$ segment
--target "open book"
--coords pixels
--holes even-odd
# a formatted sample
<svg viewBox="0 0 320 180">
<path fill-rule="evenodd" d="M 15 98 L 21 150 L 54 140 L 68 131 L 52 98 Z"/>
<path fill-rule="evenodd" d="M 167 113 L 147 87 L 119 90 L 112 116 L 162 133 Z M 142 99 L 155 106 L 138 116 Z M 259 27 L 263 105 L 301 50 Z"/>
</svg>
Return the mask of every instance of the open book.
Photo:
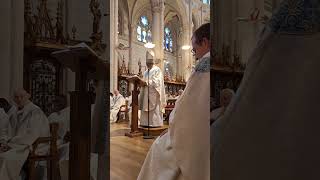
<svg viewBox="0 0 320 180">
<path fill-rule="evenodd" d="M 127 80 L 131 82 L 134 82 L 139 81 L 137 82 L 141 84 L 145 82 L 144 80 L 137 75 L 134 75 L 127 78 Z"/>
<path fill-rule="evenodd" d="M 97 53 L 90 47 L 85 43 L 84 42 L 71 46 L 67 46 L 68 49 L 73 50 L 87 49 L 88 50 L 93 54 L 98 57 Z"/>
<path fill-rule="evenodd" d="M 69 68 L 74 72 L 78 69 L 79 65 L 78 65 L 80 61 L 86 61 L 87 65 L 88 72 L 94 72 L 96 71 L 96 67 L 104 66 L 103 61 L 97 54 L 94 50 L 89 47 L 86 43 L 79 43 L 79 44 L 72 46 L 67 46 L 67 48 L 62 50 L 56 51 L 51 54 L 54 57 L 65 66 Z"/>
</svg>

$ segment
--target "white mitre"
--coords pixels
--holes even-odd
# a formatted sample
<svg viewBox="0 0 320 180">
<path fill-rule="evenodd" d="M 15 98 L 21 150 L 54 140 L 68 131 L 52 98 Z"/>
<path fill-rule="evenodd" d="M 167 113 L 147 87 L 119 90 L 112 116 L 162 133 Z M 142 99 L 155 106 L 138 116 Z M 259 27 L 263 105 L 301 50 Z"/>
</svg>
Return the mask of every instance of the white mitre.
<svg viewBox="0 0 320 180">
<path fill-rule="evenodd" d="M 154 53 L 151 51 L 147 51 L 146 54 L 146 63 L 155 63 L 154 57 Z"/>
</svg>

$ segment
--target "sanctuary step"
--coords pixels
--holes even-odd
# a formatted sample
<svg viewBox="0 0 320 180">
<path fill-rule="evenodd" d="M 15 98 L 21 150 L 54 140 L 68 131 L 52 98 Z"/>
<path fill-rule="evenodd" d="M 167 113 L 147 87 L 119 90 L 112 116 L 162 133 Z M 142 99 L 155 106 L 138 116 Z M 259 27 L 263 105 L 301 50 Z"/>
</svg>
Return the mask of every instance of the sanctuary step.
<svg viewBox="0 0 320 180">
<path fill-rule="evenodd" d="M 165 124 L 161 127 L 155 127 L 149 128 L 149 132 L 151 136 L 159 136 L 164 130 L 168 129 L 169 126 L 166 124 Z M 143 132 L 143 135 L 147 135 L 148 128 L 146 127 L 139 126 L 139 131 Z"/>
</svg>

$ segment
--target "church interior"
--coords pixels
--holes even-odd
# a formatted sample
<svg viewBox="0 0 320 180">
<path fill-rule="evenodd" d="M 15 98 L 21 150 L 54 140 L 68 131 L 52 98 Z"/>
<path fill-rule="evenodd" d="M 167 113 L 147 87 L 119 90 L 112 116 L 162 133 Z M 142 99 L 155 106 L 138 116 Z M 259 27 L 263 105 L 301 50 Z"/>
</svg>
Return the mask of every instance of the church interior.
<svg viewBox="0 0 320 180">
<path fill-rule="evenodd" d="M 192 53 L 191 40 L 193 32 L 203 24 L 211 23 L 212 55 L 215 60 L 211 66 L 211 76 L 216 76 L 211 83 L 212 109 L 220 106 L 220 93 L 222 89 L 229 88 L 235 91 L 240 84 L 246 65 L 246 61 L 257 41 L 258 34 L 263 28 L 266 21 L 279 4 L 281 0 L 250 0 L 245 2 L 228 0 L 221 1 L 209 0 L 116 0 L 112 1 L 96 0 L 85 1 L 73 0 L 31 0 L 17 1 L 3 0 L 0 19 L 4 24 L 0 31 L 1 42 L 0 49 L 1 62 L 0 71 L 0 98 L 4 98 L 12 105 L 16 103 L 15 98 L 19 95 L 27 97 L 50 120 L 51 115 L 70 119 L 61 140 L 68 143 L 67 158 L 63 161 L 59 160 L 61 152 L 58 135 L 62 126 L 54 121 L 50 122 L 50 137 L 41 137 L 29 145 L 35 146 L 34 142 L 42 141 L 50 145 L 50 153 L 44 156 L 37 155 L 34 151 L 27 153 L 21 168 L 26 172 L 21 179 L 101 179 L 108 176 L 113 180 L 136 179 L 146 156 L 155 138 L 169 127 L 169 116 L 191 75 L 197 62 Z M 153 127 L 141 126 L 143 116 L 143 112 L 137 111 L 136 84 L 129 80 L 133 76 L 143 79 L 147 71 L 149 78 L 148 59 L 146 55 L 151 52 L 154 65 L 161 69 L 165 104 L 161 119 L 161 126 Z M 92 119 L 107 119 L 103 122 L 90 122 L 90 114 Z M 101 102 L 103 109 L 94 109 Z M 91 137 L 106 141 L 99 143 Z M 39 161 L 48 161 L 47 165 L 42 165 Z M 67 107 L 66 117 L 62 115 Z M 150 134 L 153 138 L 143 138 Z M 110 168 L 110 173 L 103 170 Z M 110 101 L 106 97 L 110 93 Z M 99 153 L 99 157 L 92 155 Z"/>
</svg>

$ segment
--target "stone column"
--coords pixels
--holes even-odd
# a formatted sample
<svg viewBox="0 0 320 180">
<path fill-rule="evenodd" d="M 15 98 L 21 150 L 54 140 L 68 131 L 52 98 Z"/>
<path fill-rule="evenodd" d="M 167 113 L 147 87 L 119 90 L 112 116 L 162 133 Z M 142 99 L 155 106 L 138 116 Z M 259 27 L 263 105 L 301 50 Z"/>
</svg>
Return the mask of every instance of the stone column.
<svg viewBox="0 0 320 180">
<path fill-rule="evenodd" d="M 129 48 L 130 46 L 129 50 L 129 54 L 128 65 L 129 72 L 133 73 L 133 41 L 134 35 L 133 37 L 134 31 L 135 29 L 133 24 L 131 23 L 133 22 L 130 22 L 129 27 Z"/>
<path fill-rule="evenodd" d="M 156 63 L 163 71 L 164 69 L 164 52 L 163 48 L 164 30 L 164 0 L 151 0 L 152 12 L 152 41 L 155 45 L 155 48 L 153 49 L 155 54 Z"/>
<path fill-rule="evenodd" d="M 187 50 L 183 50 L 182 53 L 182 57 L 181 66 L 180 64 L 181 69 L 180 70 L 181 74 L 185 80 L 186 82 L 189 77 L 191 73 L 191 65 L 193 58 L 191 51 L 192 46 L 191 44 L 191 40 L 192 26 L 190 25 L 186 26 L 188 27 L 183 27 L 183 35 L 182 39 L 183 45 L 190 45 L 191 47 L 191 48 Z"/>
<path fill-rule="evenodd" d="M 184 72 L 184 77 L 185 81 L 187 81 L 191 74 L 193 62 L 194 60 L 193 54 L 191 53 L 192 46 L 191 39 L 193 34 L 192 17 L 192 2 L 191 0 L 189 1 L 189 5 L 188 18 L 189 22 L 187 27 L 184 27 L 185 36 L 184 41 L 185 39 L 185 43 L 183 44 L 189 44 L 191 47 L 190 49 L 185 51 L 186 57 Z M 195 25 L 196 27 L 198 26 L 196 25 Z"/>
<path fill-rule="evenodd" d="M 0 23 L 1 21 L 3 26 L 0 30 L 0 42 L 1 40 L 0 49 L 0 57 L 1 61 L 0 72 L 0 80 L 1 84 L 0 89 L 0 96 L 5 98 L 10 99 L 15 89 L 23 87 L 23 68 L 24 32 L 24 1 L 16 0 L 5 0 L 1 2 L 0 13 Z"/>
<path fill-rule="evenodd" d="M 181 76 L 182 75 L 181 70 L 183 69 L 182 66 L 181 61 L 182 63 L 182 56 L 183 50 L 180 48 L 184 45 L 183 43 L 182 34 L 182 30 L 178 30 L 176 34 L 176 74 L 177 76 Z"/>
<path fill-rule="evenodd" d="M 110 1 L 110 29 L 110 54 L 110 90 L 113 91 L 113 89 L 117 88 L 118 84 L 118 57 L 117 53 L 118 41 L 118 1 Z"/>
</svg>

